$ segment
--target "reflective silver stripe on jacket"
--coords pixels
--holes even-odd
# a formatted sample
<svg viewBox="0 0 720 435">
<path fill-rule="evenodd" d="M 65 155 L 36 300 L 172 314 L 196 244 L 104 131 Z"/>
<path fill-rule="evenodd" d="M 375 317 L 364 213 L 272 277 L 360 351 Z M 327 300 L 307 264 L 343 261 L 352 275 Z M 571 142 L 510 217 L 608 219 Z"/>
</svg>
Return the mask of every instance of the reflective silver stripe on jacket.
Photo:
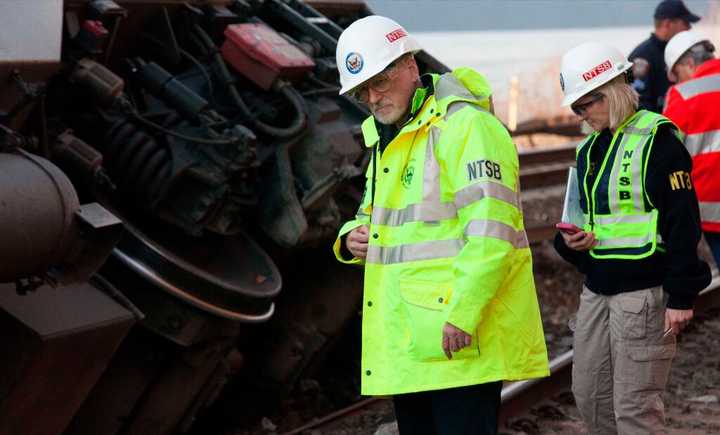
<svg viewBox="0 0 720 435">
<path fill-rule="evenodd" d="M 608 161 L 607 164 L 611 165 L 611 171 L 608 183 L 608 193 L 609 203 L 608 205 L 611 213 L 616 214 L 621 214 L 617 199 L 619 196 L 619 187 L 617 182 L 622 165 L 621 164 L 623 152 L 627 142 L 632 139 L 633 136 L 629 135 L 623 135 L 621 142 L 618 145 L 618 150 L 614 161 Z M 635 181 L 634 175 L 635 160 L 631 161 L 631 171 L 628 175 L 631 179 L 631 183 Z M 598 162 L 598 167 L 596 171 L 600 171 Z M 602 177 L 601 173 L 598 177 Z M 592 186 L 591 188 L 591 196 L 592 194 Z"/>
<path fill-rule="evenodd" d="M 679 92 L 683 99 L 689 99 L 701 94 L 716 91 L 720 91 L 720 74 L 715 74 L 691 80 L 676 86 L 677 91 Z"/>
<path fill-rule="evenodd" d="M 466 236 L 474 236 L 489 237 L 506 241 L 510 243 L 517 249 L 527 248 L 529 245 L 525 230 L 516 230 L 511 226 L 499 221 L 483 219 L 473 219 L 467 224 L 465 231 Z"/>
<path fill-rule="evenodd" d="M 440 204 L 440 166 L 434 152 L 434 146 L 439 142 L 440 134 L 440 129 L 435 126 L 431 127 L 426 145 L 423 180 L 423 203 L 436 204 Z"/>
<path fill-rule="evenodd" d="M 618 202 L 619 194 L 618 180 L 623 169 L 622 161 L 624 153 L 630 151 L 625 149 L 628 144 L 631 140 L 638 140 L 640 141 L 632 151 L 629 172 L 623 172 L 626 176 L 630 177 L 630 186 L 632 190 L 633 209 L 640 211 L 644 209 L 643 173 L 642 175 L 643 165 L 642 158 L 645 146 L 647 146 L 649 137 L 654 128 L 646 127 L 638 128 L 634 126 L 626 126 L 623 130 L 623 136 L 615 158 L 615 162 L 609 162 L 612 166 L 609 181 L 609 206 L 612 213 L 621 213 Z M 644 136 L 639 139 L 638 136 Z"/>
<path fill-rule="evenodd" d="M 473 184 L 462 189 L 455 194 L 455 204 L 458 209 L 465 207 L 484 198 L 493 198 L 510 204 L 519 209 L 520 206 L 516 192 L 504 185 L 496 182 L 487 181 Z"/>
<path fill-rule="evenodd" d="M 453 96 L 458 98 L 475 100 L 479 98 L 472 94 L 462 83 L 459 79 L 451 74 L 442 74 L 435 84 L 434 89 L 434 94 L 437 101 Z"/>
<path fill-rule="evenodd" d="M 457 217 L 457 210 L 475 203 L 487 198 L 493 198 L 507 203 L 519 209 L 520 205 L 515 191 L 502 184 L 489 181 L 477 183 L 466 187 L 457 192 L 455 196 L 455 203 L 439 202 L 432 201 L 425 203 L 412 204 L 402 209 L 375 207 L 373 214 L 373 223 L 377 225 L 392 226 L 399 226 L 412 222 L 434 222 Z"/>
<path fill-rule="evenodd" d="M 451 74 L 444 74 L 437 81 L 434 92 L 436 100 L 441 100 L 447 97 L 452 96 L 470 100 L 476 100 L 479 98 L 474 95 L 463 85 L 461 81 Z M 467 101 L 455 101 L 448 105 L 444 118 L 445 120 L 458 111 L 469 106 L 477 110 L 484 112 L 489 112 L 480 105 Z"/>
<path fill-rule="evenodd" d="M 466 242 L 462 239 L 447 239 L 449 240 L 428 241 L 389 247 L 370 245 L 367 254 L 366 263 L 379 264 L 393 264 L 435 259 L 450 258 L 457 256 Z M 517 249 L 528 248 L 529 244 L 524 230 L 516 230 L 511 226 L 498 221 L 477 219 L 469 222 L 465 231 L 465 236 L 489 237 L 506 241 L 510 243 Z"/>
<path fill-rule="evenodd" d="M 652 221 L 653 217 L 651 214 L 645 214 L 641 215 L 594 215 L 594 223 L 601 225 L 611 225 L 621 223 L 648 223 Z"/>
<path fill-rule="evenodd" d="M 646 136 L 651 134 L 654 128 L 654 125 L 650 127 L 640 128 L 637 127 L 632 125 L 627 125 L 629 126 L 624 127 L 622 132 L 625 134 L 641 135 Z"/>
<path fill-rule="evenodd" d="M 388 226 L 400 226 L 407 223 L 414 222 L 432 222 L 455 218 L 457 214 L 455 206 L 451 203 L 439 203 L 435 204 L 425 203 L 412 204 L 402 209 L 397 209 L 377 207 L 373 210 L 373 224 Z"/>
<path fill-rule="evenodd" d="M 464 241 L 460 239 L 429 241 L 390 247 L 386 247 L 374 245 L 369 245 L 366 259 L 366 263 L 379 264 L 393 264 L 424 260 L 447 258 L 451 258 L 457 256 L 464 245 Z"/>
<path fill-rule="evenodd" d="M 690 155 L 693 156 L 700 154 L 715 152 L 720 152 L 720 130 L 707 131 L 709 132 L 693 134 L 688 134 L 685 139 L 684 143 Z"/>
<path fill-rule="evenodd" d="M 448 106 L 447 111 L 445 117 L 449 117 L 455 113 L 468 106 L 473 108 L 479 111 L 488 112 L 484 108 L 476 104 L 471 103 L 466 101 L 455 101 Z"/>
<path fill-rule="evenodd" d="M 720 222 L 720 202 L 700 202 L 699 205 L 700 210 L 701 220 L 705 222 Z"/>
<path fill-rule="evenodd" d="M 598 240 L 598 245 L 597 243 L 596 248 L 603 248 L 607 249 L 614 248 L 625 248 L 629 247 L 638 248 L 642 247 L 652 242 L 653 238 L 653 234 L 648 234 L 641 237 L 632 237 L 610 238 L 602 240 Z"/>
</svg>

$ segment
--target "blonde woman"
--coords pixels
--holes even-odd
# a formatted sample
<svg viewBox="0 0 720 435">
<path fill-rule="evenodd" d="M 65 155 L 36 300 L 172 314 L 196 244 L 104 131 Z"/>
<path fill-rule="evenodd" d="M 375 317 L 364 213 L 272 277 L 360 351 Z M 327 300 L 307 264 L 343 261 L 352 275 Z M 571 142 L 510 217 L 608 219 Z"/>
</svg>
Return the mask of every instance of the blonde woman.
<svg viewBox="0 0 720 435">
<path fill-rule="evenodd" d="M 570 106 L 594 131 L 578 145 L 577 162 L 580 205 L 585 217 L 584 227 L 562 232 L 554 239 L 557 252 L 586 276 L 574 327 L 573 393 L 582 416 L 591 434 L 664 434 L 664 413 L 662 397 L 676 348 L 676 337 L 693 317 L 693 300 L 710 281 L 710 270 L 706 263 L 698 259 L 696 251 L 701 234 L 697 199 L 690 180 L 691 159 L 677 135 L 677 129 L 667 118 L 652 112 L 638 109 L 638 95 L 628 84 L 626 74 L 632 65 L 617 49 L 600 43 L 587 43 L 570 50 L 562 59 L 561 85 L 565 96 L 563 106 Z"/>
</svg>

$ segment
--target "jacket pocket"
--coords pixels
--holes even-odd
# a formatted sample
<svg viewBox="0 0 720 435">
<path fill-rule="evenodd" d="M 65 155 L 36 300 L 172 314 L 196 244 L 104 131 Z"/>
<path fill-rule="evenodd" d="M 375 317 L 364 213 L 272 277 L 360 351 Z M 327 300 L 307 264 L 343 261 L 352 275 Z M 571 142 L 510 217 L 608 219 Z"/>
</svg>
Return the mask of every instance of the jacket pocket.
<svg viewBox="0 0 720 435">
<path fill-rule="evenodd" d="M 673 358 L 676 352 L 676 343 L 673 341 L 667 343 L 642 346 L 635 346 L 628 348 L 626 356 L 621 356 L 618 362 L 619 374 L 622 381 L 628 383 L 641 386 L 643 389 L 654 390 L 662 390 L 666 386 Z"/>
<path fill-rule="evenodd" d="M 627 339 L 641 339 L 646 337 L 647 310 L 647 305 L 645 297 L 631 297 L 623 295 L 620 301 L 620 307 L 622 311 L 622 323 L 623 329 L 622 336 Z"/>
<path fill-rule="evenodd" d="M 429 361 L 448 360 L 442 348 L 442 330 L 447 318 L 447 311 L 452 293 L 451 283 L 441 283 L 413 280 L 400 280 L 399 285 L 400 295 L 403 300 L 406 309 L 409 340 L 407 352 L 411 359 L 419 361 Z M 477 356 L 477 338 L 473 330 L 472 345 L 452 354 L 453 360 L 470 357 Z"/>
</svg>

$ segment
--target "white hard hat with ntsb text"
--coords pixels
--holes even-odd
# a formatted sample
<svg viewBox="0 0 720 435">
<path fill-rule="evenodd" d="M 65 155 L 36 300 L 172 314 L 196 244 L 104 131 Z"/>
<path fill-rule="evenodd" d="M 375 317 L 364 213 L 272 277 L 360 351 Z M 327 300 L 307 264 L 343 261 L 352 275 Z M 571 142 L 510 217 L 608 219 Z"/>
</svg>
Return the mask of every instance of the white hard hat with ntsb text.
<svg viewBox="0 0 720 435">
<path fill-rule="evenodd" d="M 395 60 L 407 53 L 413 53 L 421 50 L 419 43 L 399 24 L 393 20 L 382 16 L 372 15 L 353 22 L 341 35 L 338 41 L 336 52 L 336 60 L 340 78 L 341 87 L 340 94 L 344 94 L 382 71 Z"/>
<path fill-rule="evenodd" d="M 609 45 L 595 42 L 589 42 L 580 45 L 570 50 L 563 56 L 561 66 L 560 82 L 564 95 L 562 106 L 569 106 L 586 94 L 599 87 L 631 68 L 632 64 L 618 49 Z"/>
</svg>

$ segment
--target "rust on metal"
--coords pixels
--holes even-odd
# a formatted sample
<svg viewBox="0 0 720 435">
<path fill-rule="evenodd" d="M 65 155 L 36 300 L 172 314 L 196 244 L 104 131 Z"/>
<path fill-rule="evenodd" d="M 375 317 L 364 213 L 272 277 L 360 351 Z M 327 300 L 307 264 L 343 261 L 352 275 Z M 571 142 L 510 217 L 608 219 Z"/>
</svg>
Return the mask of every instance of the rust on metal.
<svg viewBox="0 0 720 435">
<path fill-rule="evenodd" d="M 327 415 L 323 417 L 292 430 L 281 435 L 297 435 L 302 433 L 311 429 L 315 429 L 336 421 L 342 418 L 346 417 L 354 412 L 370 407 L 384 398 L 374 397 L 372 398 L 366 399 L 344 408 Z"/>
</svg>

